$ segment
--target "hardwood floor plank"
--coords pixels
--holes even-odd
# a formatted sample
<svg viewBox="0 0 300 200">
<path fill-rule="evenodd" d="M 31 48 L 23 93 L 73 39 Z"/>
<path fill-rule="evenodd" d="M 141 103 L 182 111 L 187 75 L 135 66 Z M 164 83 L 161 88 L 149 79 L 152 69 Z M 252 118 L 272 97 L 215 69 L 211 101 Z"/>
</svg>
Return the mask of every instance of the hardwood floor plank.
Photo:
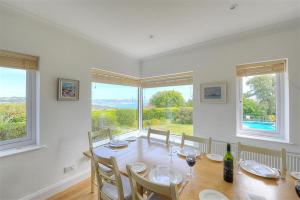
<svg viewBox="0 0 300 200">
<path fill-rule="evenodd" d="M 90 188 L 90 178 L 89 178 L 85 180 L 75 185 L 74 185 L 67 189 L 47 199 L 50 200 L 97 200 L 97 190 L 95 189 L 94 193 L 91 193 Z"/>
</svg>

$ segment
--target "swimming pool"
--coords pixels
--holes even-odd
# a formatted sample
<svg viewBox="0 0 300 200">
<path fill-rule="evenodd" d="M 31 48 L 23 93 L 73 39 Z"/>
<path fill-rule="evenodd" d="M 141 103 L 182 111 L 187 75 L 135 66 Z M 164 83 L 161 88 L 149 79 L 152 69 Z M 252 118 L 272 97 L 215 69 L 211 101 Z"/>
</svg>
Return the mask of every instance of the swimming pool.
<svg viewBox="0 0 300 200">
<path fill-rule="evenodd" d="M 275 133 L 276 129 L 275 124 L 274 122 L 267 122 L 251 121 L 243 121 L 243 128 L 255 129 L 257 130 L 274 131 Z"/>
</svg>

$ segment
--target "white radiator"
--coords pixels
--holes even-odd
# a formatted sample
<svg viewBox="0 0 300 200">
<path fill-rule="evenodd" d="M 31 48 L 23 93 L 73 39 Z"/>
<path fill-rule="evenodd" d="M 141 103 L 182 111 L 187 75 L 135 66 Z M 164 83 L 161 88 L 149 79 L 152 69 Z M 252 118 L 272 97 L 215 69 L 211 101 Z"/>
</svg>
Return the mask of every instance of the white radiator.
<svg viewBox="0 0 300 200">
<path fill-rule="evenodd" d="M 243 152 L 241 156 L 242 159 L 251 160 L 255 160 L 259 162 L 275 168 L 280 168 L 280 158 L 262 154 Z M 286 158 L 287 163 L 287 167 L 288 171 L 300 171 L 300 154 L 289 152 L 287 152 L 287 160 Z M 220 155 L 224 155 L 226 151 L 226 143 L 221 141 L 217 141 L 213 140 L 212 145 L 212 153 L 218 154 Z M 237 149 L 237 145 L 235 144 L 231 144 L 232 151 L 234 156 L 236 157 Z M 207 147 L 203 147 L 202 146 L 201 151 L 202 149 Z"/>
</svg>

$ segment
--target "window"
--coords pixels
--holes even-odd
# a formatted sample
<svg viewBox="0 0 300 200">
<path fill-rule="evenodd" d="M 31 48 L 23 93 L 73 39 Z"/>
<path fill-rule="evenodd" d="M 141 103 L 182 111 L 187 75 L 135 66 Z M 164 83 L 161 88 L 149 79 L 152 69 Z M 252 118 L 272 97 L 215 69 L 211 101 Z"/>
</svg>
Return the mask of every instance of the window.
<svg viewBox="0 0 300 200">
<path fill-rule="evenodd" d="M 240 66 L 237 68 L 238 80 L 238 91 L 237 124 L 237 131 L 239 136 L 247 136 L 265 139 L 271 139 L 288 140 L 287 124 L 285 124 L 285 118 L 287 110 L 287 106 L 285 104 L 287 95 L 285 95 L 287 91 L 285 81 L 286 77 L 285 68 L 285 60 L 282 61 L 266 62 Z"/>
<path fill-rule="evenodd" d="M 34 88 L 35 80 L 35 71 L 25 71 L 27 70 L 0 67 L 0 149 L 4 149 L 16 147 L 22 145 L 27 145 L 35 143 L 35 131 L 34 124 L 35 124 L 33 116 L 34 116 L 34 96 L 32 88 Z"/>
<path fill-rule="evenodd" d="M 36 72 L 38 68 L 38 57 L 34 56 L 17 53 L 4 50 L 0 50 L 0 150 L 2 150 L 29 145 L 36 144 L 36 117 L 37 119 L 36 110 Z"/>
<path fill-rule="evenodd" d="M 171 86 L 161 87 L 147 88 L 143 89 L 143 128 L 146 129 L 150 127 L 160 129 L 166 130 L 170 130 L 174 134 L 180 135 L 184 133 L 189 135 L 193 134 L 193 85 L 181 85 L 179 86 Z"/>
<path fill-rule="evenodd" d="M 193 105 L 192 98 L 193 100 L 192 72 L 187 72 L 144 78 L 138 78 L 95 68 L 91 69 L 92 81 L 92 131 L 95 131 L 107 128 L 111 128 L 114 135 L 119 135 L 137 130 L 146 129 L 150 127 L 160 129 L 170 130 L 173 133 L 179 135 L 183 133 L 193 135 Z M 108 138 L 104 136 L 99 140 Z"/>
<path fill-rule="evenodd" d="M 112 130 L 113 135 L 118 135 L 138 130 L 138 87 L 129 86 L 103 83 L 92 82 L 92 131 L 95 131 L 108 128 Z M 99 140 L 108 138 L 104 136 Z"/>
</svg>

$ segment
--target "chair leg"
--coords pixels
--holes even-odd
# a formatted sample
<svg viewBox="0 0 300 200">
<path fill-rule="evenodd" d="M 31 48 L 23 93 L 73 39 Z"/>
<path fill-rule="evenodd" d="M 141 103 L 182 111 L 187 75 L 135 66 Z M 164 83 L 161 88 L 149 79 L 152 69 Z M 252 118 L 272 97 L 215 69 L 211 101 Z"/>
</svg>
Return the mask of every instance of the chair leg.
<svg viewBox="0 0 300 200">
<path fill-rule="evenodd" d="M 94 191 L 94 187 L 95 175 L 95 170 L 93 165 L 91 161 L 91 193 L 95 192 Z"/>
</svg>

